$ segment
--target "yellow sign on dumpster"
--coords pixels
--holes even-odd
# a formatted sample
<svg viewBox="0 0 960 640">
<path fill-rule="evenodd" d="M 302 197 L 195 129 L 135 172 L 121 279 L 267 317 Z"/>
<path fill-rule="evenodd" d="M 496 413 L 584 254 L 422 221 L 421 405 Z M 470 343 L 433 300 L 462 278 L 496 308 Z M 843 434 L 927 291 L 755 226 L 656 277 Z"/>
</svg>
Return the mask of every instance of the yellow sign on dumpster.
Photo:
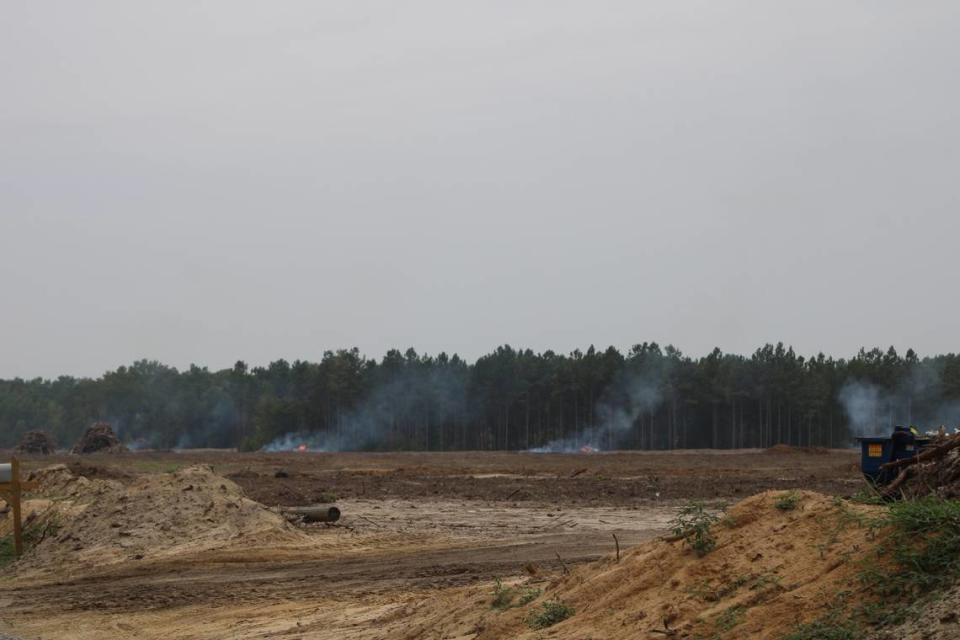
<svg viewBox="0 0 960 640">
<path fill-rule="evenodd" d="M 883 449 L 882 444 L 868 444 L 868 456 L 878 458 L 883 456 Z"/>
</svg>

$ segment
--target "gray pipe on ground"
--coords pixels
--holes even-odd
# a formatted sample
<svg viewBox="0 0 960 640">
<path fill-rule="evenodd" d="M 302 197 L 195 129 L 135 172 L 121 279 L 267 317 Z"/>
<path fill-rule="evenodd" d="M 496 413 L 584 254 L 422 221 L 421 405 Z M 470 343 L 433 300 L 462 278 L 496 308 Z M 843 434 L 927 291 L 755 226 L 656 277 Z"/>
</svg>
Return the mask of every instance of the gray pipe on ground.
<svg viewBox="0 0 960 640">
<path fill-rule="evenodd" d="M 323 504 L 298 507 L 282 507 L 284 513 L 301 516 L 303 522 L 307 523 L 328 522 L 335 522 L 340 519 L 341 513 L 338 507 L 334 505 Z"/>
</svg>

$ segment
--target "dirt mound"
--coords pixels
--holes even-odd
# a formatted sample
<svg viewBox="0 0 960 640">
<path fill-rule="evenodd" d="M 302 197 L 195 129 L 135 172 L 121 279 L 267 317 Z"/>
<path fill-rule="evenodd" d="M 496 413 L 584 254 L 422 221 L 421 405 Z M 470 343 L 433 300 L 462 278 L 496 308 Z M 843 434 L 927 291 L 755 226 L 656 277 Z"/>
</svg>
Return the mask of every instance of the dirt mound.
<svg viewBox="0 0 960 640">
<path fill-rule="evenodd" d="M 898 475 L 883 491 L 884 495 L 914 498 L 929 495 L 933 495 L 946 499 L 960 499 L 960 434 L 939 438 L 915 457 L 902 460 L 884 466 Z"/>
<path fill-rule="evenodd" d="M 188 467 L 172 473 L 142 476 L 125 485 L 113 480 L 92 480 L 74 475 L 62 464 L 32 474 L 39 485 L 39 494 L 51 499 L 51 509 L 41 517 L 56 523 L 56 531 L 26 555 L 18 565 L 18 573 L 53 571 L 60 573 L 81 569 L 89 570 L 125 561 L 149 561 L 154 559 L 189 556 L 200 552 L 240 545 L 295 542 L 306 536 L 262 505 L 246 498 L 236 484 L 216 474 L 206 465 Z"/>
<path fill-rule="evenodd" d="M 57 464 L 38 470 L 30 472 L 27 477 L 27 481 L 35 481 L 37 485 L 37 492 L 47 499 L 80 498 L 89 500 L 108 491 L 120 488 L 119 483 L 110 482 L 102 480 L 92 480 L 80 475 L 74 475 L 65 464 Z"/>
<path fill-rule="evenodd" d="M 766 492 L 740 502 L 712 527 L 717 546 L 701 558 L 682 540 L 659 540 L 637 546 L 617 561 L 613 555 L 575 570 L 553 582 L 531 603 L 501 613 L 490 609 L 489 597 L 479 606 L 475 597 L 459 604 L 444 602 L 442 611 L 405 637 L 411 639 L 429 628 L 451 627 L 472 615 L 478 640 L 534 639 L 544 632 L 532 630 L 527 622 L 549 602 L 561 602 L 576 611 L 570 618 L 548 629 L 551 638 L 622 640 L 657 637 L 776 640 L 796 626 L 825 615 L 836 602 L 838 593 L 848 592 L 861 568 L 860 563 L 875 546 L 865 520 L 879 508 L 845 503 L 814 492 Z M 487 610 L 477 619 L 477 607 Z"/>
<path fill-rule="evenodd" d="M 72 453 L 77 454 L 86 454 L 98 452 L 107 453 L 119 453 L 128 451 L 127 447 L 122 444 L 115 434 L 110 424 L 105 422 L 98 422 L 88 428 L 86 432 L 72 449 Z"/>
<path fill-rule="evenodd" d="M 43 431 L 28 431 L 23 436 L 15 449 L 15 453 L 28 454 L 36 454 L 49 455 L 55 453 L 56 445 L 54 439 L 47 433 Z"/>
</svg>

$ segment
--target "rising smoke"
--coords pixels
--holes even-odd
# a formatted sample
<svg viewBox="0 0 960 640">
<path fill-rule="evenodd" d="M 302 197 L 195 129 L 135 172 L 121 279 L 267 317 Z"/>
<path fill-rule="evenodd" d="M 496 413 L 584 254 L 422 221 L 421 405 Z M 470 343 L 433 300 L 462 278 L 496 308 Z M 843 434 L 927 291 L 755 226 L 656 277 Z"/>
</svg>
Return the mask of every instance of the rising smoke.
<svg viewBox="0 0 960 640">
<path fill-rule="evenodd" d="M 851 436 L 887 435 L 897 425 L 915 425 L 922 431 L 935 431 L 941 424 L 948 428 L 960 424 L 960 401 L 942 401 L 942 370 L 927 363 L 925 366 L 914 365 L 900 384 L 891 390 L 873 383 L 857 380 L 849 380 L 838 393 L 838 400 L 847 415 Z"/>
<path fill-rule="evenodd" d="M 368 397 L 357 407 L 336 417 L 334 428 L 321 431 L 307 430 L 282 434 L 264 447 L 264 451 L 291 451 L 303 444 L 312 451 L 332 452 L 385 449 L 395 448 L 399 441 L 405 440 L 398 431 L 402 428 L 408 429 L 413 425 L 426 450 L 430 450 L 432 440 L 439 431 L 436 427 L 453 420 L 466 419 L 467 379 L 460 372 L 434 368 L 426 370 L 413 367 L 404 367 L 376 386 Z"/>
<path fill-rule="evenodd" d="M 630 371 L 617 378 L 606 391 L 598 404 L 596 413 L 597 423 L 576 434 L 551 441 L 545 445 L 529 450 L 535 453 L 551 453 L 610 450 L 623 447 L 636 438 L 637 421 L 642 416 L 656 412 L 663 400 L 662 387 L 665 372 L 648 367 L 637 371 Z"/>
</svg>

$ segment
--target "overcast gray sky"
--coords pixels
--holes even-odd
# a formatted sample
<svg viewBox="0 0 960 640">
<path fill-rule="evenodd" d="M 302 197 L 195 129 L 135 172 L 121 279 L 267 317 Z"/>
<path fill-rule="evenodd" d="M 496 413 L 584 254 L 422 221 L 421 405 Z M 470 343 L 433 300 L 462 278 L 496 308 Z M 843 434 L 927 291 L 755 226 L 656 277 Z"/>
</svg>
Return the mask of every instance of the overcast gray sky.
<svg viewBox="0 0 960 640">
<path fill-rule="evenodd" d="M 457 352 L 471 360 L 500 344 L 558 350 L 655 340 L 699 356 L 714 347 L 747 354 L 766 341 L 784 340 L 802 352 L 851 356 L 860 345 L 912 346 L 924 354 L 957 350 L 960 208 L 960 2 L 534 1 L 251 1 L 61 2 L 0 0 L 0 376 L 93 375 L 146 356 L 183 368 L 191 362 L 220 368 L 242 358 L 255 365 L 279 358 L 319 359 L 325 349 L 353 346 L 376 358 L 390 347 Z"/>
</svg>

